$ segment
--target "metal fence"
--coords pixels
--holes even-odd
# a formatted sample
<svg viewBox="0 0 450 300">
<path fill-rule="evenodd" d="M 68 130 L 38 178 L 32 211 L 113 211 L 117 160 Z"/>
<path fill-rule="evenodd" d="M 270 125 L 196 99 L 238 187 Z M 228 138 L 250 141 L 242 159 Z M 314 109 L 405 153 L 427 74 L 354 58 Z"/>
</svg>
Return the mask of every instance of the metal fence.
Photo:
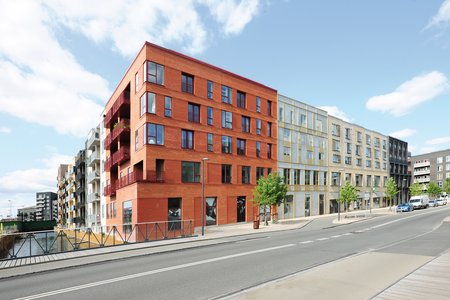
<svg viewBox="0 0 450 300">
<path fill-rule="evenodd" d="M 0 260 L 23 258 L 41 255 L 45 255 L 96 248 L 115 246 L 133 243 L 139 243 L 162 240 L 189 237 L 194 234 L 193 220 L 183 220 L 181 221 L 175 221 L 144 223 L 115 225 L 107 226 L 100 226 L 89 228 L 57 228 L 51 231 L 41 231 L 21 233 L 15 233 L 5 234 L 0 236 L 0 249 L 3 249 Z"/>
</svg>

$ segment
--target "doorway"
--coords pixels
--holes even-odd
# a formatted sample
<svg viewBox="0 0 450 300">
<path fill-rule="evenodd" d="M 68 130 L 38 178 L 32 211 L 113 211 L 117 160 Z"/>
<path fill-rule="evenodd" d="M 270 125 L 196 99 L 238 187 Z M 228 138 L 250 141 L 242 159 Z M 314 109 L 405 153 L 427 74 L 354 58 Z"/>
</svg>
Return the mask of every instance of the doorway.
<svg viewBox="0 0 450 300">
<path fill-rule="evenodd" d="M 239 196 L 237 199 L 237 222 L 245 222 L 246 220 L 246 197 L 244 196 Z"/>
</svg>

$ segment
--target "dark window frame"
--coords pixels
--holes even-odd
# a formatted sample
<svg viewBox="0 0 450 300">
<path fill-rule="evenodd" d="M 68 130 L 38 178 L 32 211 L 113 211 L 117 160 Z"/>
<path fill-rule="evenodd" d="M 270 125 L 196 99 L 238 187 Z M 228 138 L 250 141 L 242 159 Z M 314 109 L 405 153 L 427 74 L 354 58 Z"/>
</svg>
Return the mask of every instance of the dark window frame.
<svg viewBox="0 0 450 300">
<path fill-rule="evenodd" d="M 246 108 L 246 93 L 241 91 L 237 91 L 237 107 L 244 108 Z"/>
<path fill-rule="evenodd" d="M 182 138 L 181 145 L 182 149 L 194 149 L 194 131 L 190 130 L 182 129 Z"/>
<path fill-rule="evenodd" d="M 194 94 L 194 76 L 190 74 L 184 73 L 182 73 L 181 84 L 181 88 L 182 92 L 188 93 L 190 94 Z"/>
<path fill-rule="evenodd" d="M 165 74 L 164 65 L 162 65 L 152 61 L 146 61 L 146 81 L 152 83 L 160 85 L 164 85 L 164 78 Z M 154 65 L 155 74 L 149 72 L 150 68 L 149 65 Z M 151 81 L 150 78 L 155 78 Z"/>
<path fill-rule="evenodd" d="M 231 184 L 232 180 L 232 165 L 228 164 L 222 164 L 222 183 Z"/>
<path fill-rule="evenodd" d="M 251 122 L 250 117 L 244 116 L 242 116 L 241 127 L 242 125 L 242 132 L 249 133 L 250 133 L 250 127 Z"/>
<path fill-rule="evenodd" d="M 182 172 L 181 177 L 183 183 L 199 183 L 200 181 L 200 162 L 196 162 L 182 161 L 181 172 Z M 184 172 L 182 171 L 186 169 L 184 168 L 192 168 L 192 178 L 186 178 L 186 176 L 191 174 L 187 174 L 186 175 L 187 171 Z"/>
<path fill-rule="evenodd" d="M 200 105 L 198 104 L 189 102 L 188 105 L 188 121 L 191 122 L 196 123 L 200 123 Z"/>
<path fill-rule="evenodd" d="M 221 140 L 222 152 L 222 153 L 231 154 L 232 154 L 232 137 L 228 136 L 222 136 Z"/>
<path fill-rule="evenodd" d="M 232 89 L 230 87 L 223 85 L 222 86 L 221 95 L 221 99 L 223 103 L 232 104 Z"/>
<path fill-rule="evenodd" d="M 207 83 L 207 98 L 209 99 L 213 99 L 213 93 L 214 83 L 212 81 L 208 80 Z"/>
<path fill-rule="evenodd" d="M 237 154 L 240 155 L 244 155 L 245 157 L 246 153 L 246 140 L 244 139 L 237 139 Z"/>
<path fill-rule="evenodd" d="M 164 101 L 164 116 L 167 117 L 172 117 L 172 97 L 168 96 L 165 96 Z M 168 107 L 168 102 L 170 105 L 170 107 Z"/>
</svg>

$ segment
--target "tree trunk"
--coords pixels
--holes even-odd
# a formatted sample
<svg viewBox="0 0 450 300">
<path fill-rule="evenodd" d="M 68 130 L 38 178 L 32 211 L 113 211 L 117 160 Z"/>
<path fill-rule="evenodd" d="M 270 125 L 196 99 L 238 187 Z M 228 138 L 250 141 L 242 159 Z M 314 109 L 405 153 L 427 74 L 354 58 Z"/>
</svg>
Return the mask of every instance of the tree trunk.
<svg viewBox="0 0 450 300">
<path fill-rule="evenodd" d="M 265 226 L 268 226 L 267 216 L 266 211 L 266 205 L 264 205 L 264 211 L 263 209 L 264 215 L 264 222 Z"/>
</svg>

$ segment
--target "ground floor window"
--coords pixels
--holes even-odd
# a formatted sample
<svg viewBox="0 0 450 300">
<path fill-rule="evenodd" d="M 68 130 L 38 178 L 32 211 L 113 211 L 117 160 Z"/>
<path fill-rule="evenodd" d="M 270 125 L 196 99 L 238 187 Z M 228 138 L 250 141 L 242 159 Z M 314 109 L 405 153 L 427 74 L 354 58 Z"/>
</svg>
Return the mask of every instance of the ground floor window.
<svg viewBox="0 0 450 300">
<path fill-rule="evenodd" d="M 181 198 L 169 198 L 168 201 L 168 229 L 171 230 L 180 229 L 181 227 L 181 221 L 182 217 L 181 210 Z"/>
<path fill-rule="evenodd" d="M 123 226 L 123 230 L 125 234 L 126 235 L 131 233 L 132 227 L 132 201 L 130 200 L 128 201 L 123 202 Z"/>
<path fill-rule="evenodd" d="M 217 223 L 217 201 L 215 197 L 207 197 L 206 200 L 206 213 L 205 211 L 206 217 L 206 224 L 207 226 L 212 225 L 216 225 Z"/>
</svg>

